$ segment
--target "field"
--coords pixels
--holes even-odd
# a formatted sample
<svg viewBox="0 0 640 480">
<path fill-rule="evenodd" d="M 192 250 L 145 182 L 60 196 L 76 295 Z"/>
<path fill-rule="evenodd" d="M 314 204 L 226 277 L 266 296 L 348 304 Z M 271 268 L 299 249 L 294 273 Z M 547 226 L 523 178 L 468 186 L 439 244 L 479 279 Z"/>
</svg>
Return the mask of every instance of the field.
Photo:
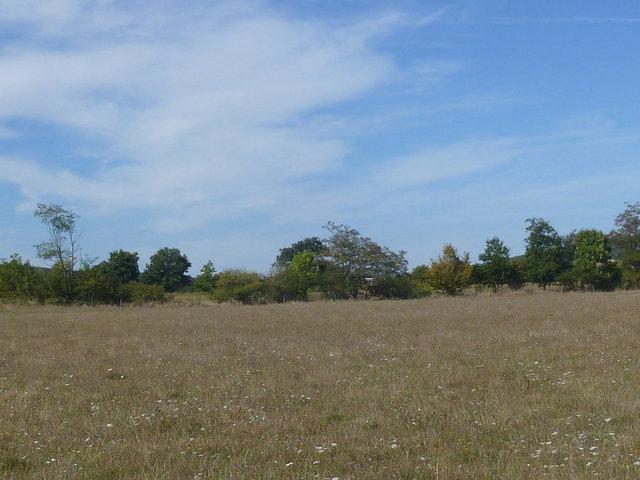
<svg viewBox="0 0 640 480">
<path fill-rule="evenodd" d="M 636 293 L 572 294 L 547 293 L 402 301 L 289 304 L 282 305 L 107 308 L 71 307 L 0 307 L 0 478 L 7 479 L 516 479 L 640 478 L 640 295 Z"/>
</svg>

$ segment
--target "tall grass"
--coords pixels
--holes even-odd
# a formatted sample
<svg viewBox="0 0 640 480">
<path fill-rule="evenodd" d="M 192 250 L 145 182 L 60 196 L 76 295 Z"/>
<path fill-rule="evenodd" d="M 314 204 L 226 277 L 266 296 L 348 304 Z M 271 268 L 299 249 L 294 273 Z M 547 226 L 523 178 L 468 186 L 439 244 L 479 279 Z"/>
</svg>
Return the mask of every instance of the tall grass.
<svg viewBox="0 0 640 480">
<path fill-rule="evenodd" d="M 389 479 L 640 478 L 640 356 L 640 294 L 632 292 L 610 294 L 554 294 L 451 298 L 408 301 L 315 303 L 254 306 L 221 305 L 159 308 L 5 307 L 0 311 L 0 478 L 15 479 Z"/>
</svg>

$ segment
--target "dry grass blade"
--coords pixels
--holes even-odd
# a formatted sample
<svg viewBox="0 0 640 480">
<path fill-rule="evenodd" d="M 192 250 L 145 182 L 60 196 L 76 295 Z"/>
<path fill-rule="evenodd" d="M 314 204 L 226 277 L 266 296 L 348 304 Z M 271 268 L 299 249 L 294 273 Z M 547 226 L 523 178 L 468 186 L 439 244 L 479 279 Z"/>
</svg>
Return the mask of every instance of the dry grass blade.
<svg viewBox="0 0 640 480">
<path fill-rule="evenodd" d="M 629 478 L 640 478 L 640 414 L 638 340 L 640 336 L 640 297 L 637 293 L 546 295 L 431 299 L 427 301 L 310 303 L 248 307 L 229 305 L 188 308 L 44 308 L 10 307 L 0 310 L 0 478 L 15 479 L 316 479 L 410 479 Z"/>
</svg>

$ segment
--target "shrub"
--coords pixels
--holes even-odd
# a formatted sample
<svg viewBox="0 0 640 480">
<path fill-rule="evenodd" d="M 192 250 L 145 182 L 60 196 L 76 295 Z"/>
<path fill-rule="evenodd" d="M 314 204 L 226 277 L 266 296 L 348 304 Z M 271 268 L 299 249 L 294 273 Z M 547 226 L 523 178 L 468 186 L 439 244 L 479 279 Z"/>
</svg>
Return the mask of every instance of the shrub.
<svg viewBox="0 0 640 480">
<path fill-rule="evenodd" d="M 401 276 L 379 277 L 372 280 L 369 290 L 371 295 L 386 298 L 406 299 L 415 297 L 415 294 L 410 274 Z"/>
<path fill-rule="evenodd" d="M 78 274 L 78 300 L 90 303 L 117 303 L 120 298 L 120 284 L 117 278 L 112 273 L 107 263 L 102 263 L 93 267 L 83 269 Z"/>
<path fill-rule="evenodd" d="M 305 282 L 303 277 L 288 266 L 282 270 L 274 274 L 267 279 L 270 295 L 276 302 L 285 302 L 293 300 L 306 300 L 308 296 L 308 286 Z"/>
<path fill-rule="evenodd" d="M 566 270 L 562 272 L 557 276 L 557 281 L 561 286 L 563 291 L 572 291 L 576 289 L 578 282 L 575 272 L 572 270 Z"/>
<path fill-rule="evenodd" d="M 258 303 L 264 303 L 269 299 L 268 290 L 268 286 L 263 276 L 257 273 L 234 269 L 225 271 L 219 274 L 213 294 L 214 301 L 223 302 L 234 301 L 247 304 Z"/>
<path fill-rule="evenodd" d="M 621 276 L 621 287 L 625 289 L 636 289 L 640 288 L 640 273 L 632 270 L 623 270 Z"/>
<path fill-rule="evenodd" d="M 425 265 L 418 265 L 411 273 L 411 281 L 413 292 L 413 296 L 416 298 L 423 298 L 428 296 L 433 293 L 433 289 L 429 283 L 429 267 Z"/>
<path fill-rule="evenodd" d="M 41 271 L 36 269 L 28 262 L 23 262 L 19 255 L 12 255 L 9 260 L 0 262 L 0 299 L 12 301 L 25 301 L 35 299 L 42 302 L 46 299 L 46 285 Z"/>
<path fill-rule="evenodd" d="M 140 304 L 154 302 L 162 302 L 166 300 L 165 290 L 159 285 L 153 285 L 137 282 L 131 282 L 128 284 L 123 286 L 120 290 L 120 295 L 123 301 L 129 301 L 136 304 Z"/>
</svg>

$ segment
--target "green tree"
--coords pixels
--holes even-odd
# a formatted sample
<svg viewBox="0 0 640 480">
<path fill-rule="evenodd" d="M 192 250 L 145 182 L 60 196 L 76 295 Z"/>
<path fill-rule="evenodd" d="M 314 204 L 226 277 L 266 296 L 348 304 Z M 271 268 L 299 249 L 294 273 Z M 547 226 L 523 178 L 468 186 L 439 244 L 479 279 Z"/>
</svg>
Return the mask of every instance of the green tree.
<svg viewBox="0 0 640 480">
<path fill-rule="evenodd" d="M 210 293 L 214 291 L 216 280 L 216 271 L 214 265 L 212 261 L 207 261 L 202 267 L 199 275 L 194 278 L 193 283 L 194 288 L 198 291 Z"/>
<path fill-rule="evenodd" d="M 517 290 L 523 287 L 525 283 L 525 276 L 524 261 L 523 257 L 517 257 L 511 259 L 512 269 L 512 276 L 509 281 L 508 284 L 511 289 Z"/>
<path fill-rule="evenodd" d="M 465 253 L 461 258 L 455 248 L 450 244 L 446 244 L 443 248 L 442 254 L 436 260 L 432 260 L 428 274 L 429 282 L 433 289 L 451 295 L 456 295 L 460 293 L 469 285 L 473 270 L 469 260 L 469 254 Z"/>
<path fill-rule="evenodd" d="M 626 204 L 626 208 L 623 212 L 616 216 L 615 223 L 617 228 L 611 231 L 610 236 L 613 254 L 616 258 L 621 259 L 624 255 L 640 251 L 640 203 Z"/>
<path fill-rule="evenodd" d="M 8 259 L 0 262 L 0 299 L 12 301 L 26 301 L 34 299 L 43 301 L 46 296 L 45 288 L 41 277 L 33 266 L 27 261 L 23 261 L 19 255 L 15 254 Z"/>
<path fill-rule="evenodd" d="M 353 295 L 353 286 L 349 284 L 348 279 L 343 270 L 342 270 L 335 264 L 322 258 L 319 262 L 320 275 L 319 273 L 319 289 L 324 297 L 332 300 L 347 299 Z"/>
<path fill-rule="evenodd" d="M 36 245 L 37 256 L 43 260 L 53 262 L 55 270 L 55 275 L 51 276 L 51 281 L 59 282 L 53 288 L 59 301 L 68 302 L 73 300 L 76 294 L 75 269 L 81 258 L 81 252 L 78 241 L 77 222 L 78 217 L 75 212 L 64 209 L 60 205 L 39 203 L 34 213 L 48 229 L 49 239 Z"/>
<path fill-rule="evenodd" d="M 627 204 L 625 210 L 616 217 L 615 222 L 616 228 L 609 235 L 612 248 L 612 254 L 615 259 L 619 261 L 622 270 L 623 284 L 625 288 L 640 288 L 640 203 L 634 204 Z"/>
<path fill-rule="evenodd" d="M 111 251 L 107 264 L 108 264 L 109 273 L 122 285 L 138 281 L 140 276 L 139 265 L 139 257 L 137 252 L 131 252 L 120 249 L 121 250 Z"/>
<path fill-rule="evenodd" d="M 326 247 L 323 252 L 324 259 L 336 265 L 344 276 L 350 296 L 355 298 L 359 290 L 367 287 L 367 278 L 387 277 L 403 275 L 407 273 L 406 251 L 393 252 L 388 248 L 379 245 L 369 238 L 361 235 L 358 231 L 347 226 L 328 222 L 325 228 L 330 232 L 330 237 L 324 241 Z"/>
<path fill-rule="evenodd" d="M 141 281 L 146 284 L 162 286 L 167 292 L 173 292 L 189 283 L 189 278 L 186 274 L 191 265 L 186 255 L 182 254 L 179 249 L 166 247 L 160 249 L 151 256 L 150 261 L 145 270 L 141 276 Z"/>
<path fill-rule="evenodd" d="M 419 265 L 414 268 L 410 275 L 413 292 L 413 296 L 420 298 L 427 297 L 434 291 L 430 283 L 429 274 L 429 267 L 426 265 Z"/>
<path fill-rule="evenodd" d="M 528 225 L 526 229 L 528 233 L 526 241 L 525 259 L 524 263 L 527 280 L 544 288 L 554 282 L 557 276 L 563 269 L 563 244 L 562 239 L 551 225 L 546 220 L 539 218 L 529 218 L 527 221 Z"/>
<path fill-rule="evenodd" d="M 281 270 L 287 267 L 297 253 L 308 251 L 317 254 L 321 253 L 324 247 L 322 240 L 315 236 L 313 237 L 308 237 L 294 243 L 290 246 L 281 249 L 272 267 L 276 270 Z"/>
<path fill-rule="evenodd" d="M 299 300 L 307 300 L 310 289 L 317 287 L 319 283 L 320 269 L 317 256 L 313 251 L 307 250 L 295 254 L 286 269 L 281 271 L 278 277 L 278 285 L 282 291 L 280 295 L 284 294 L 282 299 L 286 298 Z"/>
<path fill-rule="evenodd" d="M 496 236 L 486 241 L 485 250 L 479 255 L 479 259 L 482 263 L 478 266 L 480 281 L 485 285 L 490 286 L 495 292 L 501 285 L 510 284 L 515 274 L 513 265 L 510 259 L 510 252 L 508 247 Z"/>
<path fill-rule="evenodd" d="M 316 256 L 313 251 L 307 250 L 295 254 L 290 263 L 291 270 L 300 276 L 300 277 L 305 283 L 310 285 L 315 283 L 319 274 L 319 267 Z"/>
<path fill-rule="evenodd" d="M 575 241 L 576 247 L 573 272 L 576 280 L 584 287 L 588 287 L 592 289 L 601 289 L 608 290 L 614 288 L 619 277 L 616 266 L 611 257 L 611 252 L 606 235 L 602 232 L 597 230 L 582 230 L 576 234 Z"/>
</svg>

